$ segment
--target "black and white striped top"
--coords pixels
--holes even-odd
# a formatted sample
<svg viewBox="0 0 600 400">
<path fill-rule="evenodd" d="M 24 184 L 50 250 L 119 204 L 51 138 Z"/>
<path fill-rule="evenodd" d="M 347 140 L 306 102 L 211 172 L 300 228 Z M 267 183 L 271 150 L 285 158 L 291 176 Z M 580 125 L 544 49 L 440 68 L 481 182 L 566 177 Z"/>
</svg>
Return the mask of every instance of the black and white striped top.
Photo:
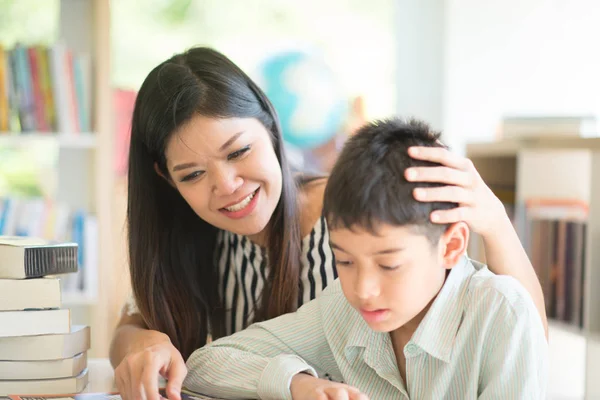
<svg viewBox="0 0 600 400">
<path fill-rule="evenodd" d="M 219 284 L 226 309 L 226 334 L 229 335 L 243 329 L 253 322 L 253 314 L 268 274 L 268 267 L 266 250 L 257 245 L 244 236 L 225 231 L 221 231 L 218 235 L 216 248 L 219 271 Z M 325 218 L 321 216 L 309 234 L 303 238 L 299 294 L 299 306 L 313 299 L 322 292 L 325 287 L 337 278 L 333 254 L 329 245 L 329 235 Z M 130 315 L 140 312 L 132 295 L 130 296 L 125 307 L 125 312 Z"/>
<path fill-rule="evenodd" d="M 246 237 L 223 230 L 217 237 L 217 249 L 219 273 L 219 283 L 226 309 L 226 334 L 228 335 L 241 330 L 252 323 L 254 310 L 260 300 L 260 295 L 269 271 L 266 256 L 266 250 L 252 242 Z M 308 236 L 303 238 L 299 294 L 299 306 L 315 298 L 329 284 L 337 278 L 333 255 L 329 245 L 329 235 L 325 219 L 321 216 Z"/>
</svg>

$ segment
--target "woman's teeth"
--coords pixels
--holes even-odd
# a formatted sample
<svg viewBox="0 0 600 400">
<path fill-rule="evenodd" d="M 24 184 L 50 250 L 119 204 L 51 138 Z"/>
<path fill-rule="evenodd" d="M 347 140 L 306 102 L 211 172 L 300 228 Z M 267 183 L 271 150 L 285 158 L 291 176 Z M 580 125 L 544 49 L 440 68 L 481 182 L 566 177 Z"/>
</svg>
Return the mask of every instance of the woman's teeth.
<svg viewBox="0 0 600 400">
<path fill-rule="evenodd" d="M 225 207 L 226 210 L 229 211 L 233 212 L 241 210 L 247 206 L 253 198 L 256 192 L 252 192 L 252 193 L 238 203 L 229 207 Z"/>
</svg>

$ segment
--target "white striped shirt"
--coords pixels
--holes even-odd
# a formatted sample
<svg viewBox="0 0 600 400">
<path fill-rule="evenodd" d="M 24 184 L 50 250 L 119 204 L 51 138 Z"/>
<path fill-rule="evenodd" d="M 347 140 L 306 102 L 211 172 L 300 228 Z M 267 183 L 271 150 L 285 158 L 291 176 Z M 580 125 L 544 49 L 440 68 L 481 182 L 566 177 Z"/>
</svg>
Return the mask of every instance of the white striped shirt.
<svg viewBox="0 0 600 400">
<path fill-rule="evenodd" d="M 229 335 L 243 329 L 252 323 L 254 311 L 269 273 L 267 250 L 257 245 L 244 236 L 226 231 L 222 231 L 217 235 L 216 255 L 219 272 L 219 286 L 226 310 L 226 334 Z M 326 286 L 337 278 L 333 256 L 329 243 L 329 234 L 325 218 L 321 216 L 317 221 L 310 233 L 302 239 L 302 255 L 299 288 L 299 307 L 315 298 L 324 290 Z M 134 297 L 130 296 L 124 309 L 128 315 L 139 313 Z"/>
<path fill-rule="evenodd" d="M 440 292 L 404 350 L 406 361 L 406 383 L 400 377 L 390 335 L 373 331 L 345 299 L 338 281 L 333 284 L 316 300 L 305 305 L 296 312 L 254 325 L 232 336 L 218 340 L 194 352 L 187 361 L 189 372 L 184 384 L 189 390 L 223 398 L 291 399 L 289 386 L 293 376 L 302 371 L 357 387 L 372 400 L 413 399 L 543 399 L 547 385 L 548 367 L 548 350 L 541 319 L 530 296 L 513 277 L 493 275 L 486 267 L 470 262 L 466 257 L 453 268 Z"/>
</svg>

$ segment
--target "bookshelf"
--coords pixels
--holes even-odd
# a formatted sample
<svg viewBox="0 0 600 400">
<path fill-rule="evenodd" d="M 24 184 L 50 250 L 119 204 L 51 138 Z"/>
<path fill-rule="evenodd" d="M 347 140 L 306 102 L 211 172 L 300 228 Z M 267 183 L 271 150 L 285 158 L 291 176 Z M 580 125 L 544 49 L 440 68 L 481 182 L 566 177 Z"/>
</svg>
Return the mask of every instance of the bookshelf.
<svg viewBox="0 0 600 400">
<path fill-rule="evenodd" d="M 98 231 L 93 236 L 95 268 L 89 269 L 93 291 L 67 291 L 63 293 L 63 306 L 71 309 L 72 323 L 91 326 L 92 346 L 89 357 L 106 357 L 113 329 L 118 316 L 120 297 L 111 295 L 120 277 L 115 271 L 114 249 L 119 247 L 117 241 L 121 236 L 115 235 L 114 202 L 115 178 L 114 173 L 113 102 L 110 75 L 110 0 L 59 0 L 58 27 L 58 42 L 74 54 L 84 55 L 91 68 L 74 71 L 89 74 L 74 76 L 78 81 L 76 90 L 83 90 L 80 82 L 91 82 L 91 96 L 83 97 L 91 105 L 89 131 L 72 133 L 67 131 L 51 132 L 0 132 L 0 144 L 8 148 L 27 147 L 33 145 L 58 149 L 58 160 L 56 168 L 56 198 L 51 200 L 94 216 Z M 57 86 L 58 90 L 52 96 L 69 86 Z M 33 79 L 46 79 L 41 75 Z M 49 62 L 57 61 L 49 58 Z"/>
<path fill-rule="evenodd" d="M 466 154 L 473 162 L 486 183 L 504 201 L 515 205 L 515 227 L 524 240 L 525 200 L 532 198 L 559 199 L 572 199 L 589 205 L 589 213 L 586 221 L 587 227 L 584 239 L 585 247 L 585 257 L 583 261 L 583 322 L 581 328 L 557 321 L 550 320 L 550 345 L 552 352 L 553 338 L 552 331 L 561 333 L 555 337 L 571 335 L 575 341 L 581 340 L 585 342 L 585 358 L 580 369 L 585 372 L 585 378 L 581 385 L 585 393 L 585 398 L 600 398 L 600 383 L 595 377 L 600 369 L 600 320 L 600 251 L 597 246 L 600 241 L 600 138 L 561 138 L 557 137 L 520 140 L 505 140 L 493 143 L 473 143 L 467 145 Z M 560 351 L 570 351 L 564 348 Z"/>
<path fill-rule="evenodd" d="M 91 299 L 82 295 L 64 299 L 72 309 L 74 321 L 87 323 L 91 326 L 92 342 L 90 357 L 103 357 L 107 355 L 110 337 L 112 333 L 111 310 L 115 310 L 110 293 L 113 286 L 112 275 L 113 224 L 112 213 L 113 189 L 113 131 L 111 107 L 110 68 L 110 19 L 109 0 L 60 0 L 59 35 L 68 48 L 76 52 L 89 53 L 92 61 L 93 71 L 92 127 L 95 139 L 92 146 L 76 146 L 85 143 L 85 135 L 80 134 L 78 138 L 56 135 L 62 145 L 59 160 L 59 194 L 76 206 L 81 205 L 95 214 L 98 222 L 98 288 L 97 297 Z"/>
<path fill-rule="evenodd" d="M 59 146 L 60 149 L 91 149 L 95 148 L 97 143 L 96 136 L 93 132 L 80 133 L 74 134 L 68 134 L 54 132 L 50 133 L 46 132 L 28 132 L 25 134 L 20 134 L 16 135 L 11 132 L 0 132 L 0 145 L 12 147 L 27 146 L 34 142 L 46 142 L 51 145 L 55 143 Z"/>
</svg>

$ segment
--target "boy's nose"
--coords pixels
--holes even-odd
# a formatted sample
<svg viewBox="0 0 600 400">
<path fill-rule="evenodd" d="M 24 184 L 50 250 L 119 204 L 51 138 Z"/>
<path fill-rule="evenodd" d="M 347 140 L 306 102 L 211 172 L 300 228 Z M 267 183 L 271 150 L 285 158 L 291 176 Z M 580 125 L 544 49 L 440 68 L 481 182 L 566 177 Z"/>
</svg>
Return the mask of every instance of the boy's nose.
<svg viewBox="0 0 600 400">
<path fill-rule="evenodd" d="M 356 280 L 355 289 L 355 293 L 357 297 L 361 300 L 367 300 L 371 298 L 378 297 L 380 293 L 380 287 L 379 282 L 377 278 L 372 276 L 361 276 L 360 273 Z"/>
</svg>

